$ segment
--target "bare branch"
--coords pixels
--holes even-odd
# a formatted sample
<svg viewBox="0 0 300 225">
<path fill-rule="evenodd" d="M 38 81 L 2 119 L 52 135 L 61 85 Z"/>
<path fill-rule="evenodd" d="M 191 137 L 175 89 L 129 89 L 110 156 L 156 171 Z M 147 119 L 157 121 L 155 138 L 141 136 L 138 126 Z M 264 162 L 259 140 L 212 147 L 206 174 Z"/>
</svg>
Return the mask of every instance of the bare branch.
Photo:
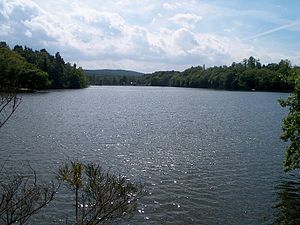
<svg viewBox="0 0 300 225">
<path fill-rule="evenodd" d="M 20 104 L 21 102 L 21 97 L 19 97 L 16 91 L 11 91 L 13 92 L 4 93 L 0 93 L 0 128 L 5 124 L 16 110 Z"/>
<path fill-rule="evenodd" d="M 16 175 L 8 178 L 4 181 L 0 181 L 0 192 L 2 196 L 0 207 L 0 219 L 6 223 L 4 224 L 12 224 L 18 222 L 21 224 L 25 224 L 31 216 L 35 214 L 40 210 L 49 204 L 53 199 L 56 192 L 59 187 L 52 182 L 51 184 L 41 184 L 38 180 L 35 172 L 30 165 L 30 169 L 32 170 L 32 174 L 25 176 Z"/>
</svg>

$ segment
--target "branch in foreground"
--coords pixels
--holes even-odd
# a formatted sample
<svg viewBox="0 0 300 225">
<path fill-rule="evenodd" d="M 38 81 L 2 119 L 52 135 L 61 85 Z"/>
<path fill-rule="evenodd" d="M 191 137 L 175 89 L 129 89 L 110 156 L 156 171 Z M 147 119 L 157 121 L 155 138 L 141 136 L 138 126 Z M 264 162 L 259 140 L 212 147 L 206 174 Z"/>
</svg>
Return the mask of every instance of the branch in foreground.
<svg viewBox="0 0 300 225">
<path fill-rule="evenodd" d="M 21 102 L 21 97 L 19 97 L 16 91 L 11 91 L 13 92 L 4 93 L 0 93 L 0 128 L 4 125 L 16 110 L 20 104 Z"/>
<path fill-rule="evenodd" d="M 98 165 L 94 164 L 84 164 L 80 162 L 71 162 L 71 165 L 66 164 L 59 170 L 58 179 L 64 182 L 75 191 L 75 204 L 77 213 L 76 214 L 75 225 L 86 225 L 107 224 L 115 219 L 118 219 L 132 216 L 137 210 L 137 205 L 138 199 L 142 196 L 143 190 L 142 185 L 132 183 L 124 177 L 111 174 L 107 172 L 103 172 L 102 168 Z M 74 176 L 79 172 L 73 169 L 81 167 L 84 170 L 80 174 L 80 183 L 77 176 Z M 74 183 L 79 183 L 82 185 L 78 186 L 74 185 Z M 76 182 L 71 178 L 77 178 Z"/>
<path fill-rule="evenodd" d="M 13 224 L 17 222 L 21 224 L 25 224 L 31 216 L 35 214 L 50 203 L 53 199 L 58 187 L 55 186 L 54 183 L 48 184 L 42 184 L 38 182 L 35 171 L 33 171 L 29 176 L 16 175 L 12 176 L 0 181 L 0 192 L 1 196 L 0 205 L 0 224 Z"/>
</svg>

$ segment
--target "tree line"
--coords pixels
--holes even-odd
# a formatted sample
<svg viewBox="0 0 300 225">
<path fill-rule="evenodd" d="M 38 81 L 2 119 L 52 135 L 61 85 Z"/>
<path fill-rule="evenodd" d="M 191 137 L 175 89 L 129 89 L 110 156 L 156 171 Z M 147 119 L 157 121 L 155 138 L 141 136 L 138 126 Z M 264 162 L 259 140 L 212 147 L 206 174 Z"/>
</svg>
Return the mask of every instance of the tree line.
<svg viewBox="0 0 300 225">
<path fill-rule="evenodd" d="M 72 88 L 83 88 L 87 86 L 88 81 L 81 67 L 77 68 L 76 64 L 72 65 L 65 62 L 58 51 L 54 56 L 48 53 L 46 49 L 42 49 L 38 51 L 25 46 L 17 45 L 12 49 L 4 42 L 0 42 L 0 90 L 15 89 L 21 89 L 33 91 L 34 90 Z"/>
<path fill-rule="evenodd" d="M 271 91 L 287 91 L 292 90 L 292 86 L 288 83 L 284 81 L 296 71 L 300 71 L 300 67 L 292 67 L 289 60 L 282 60 L 278 63 L 271 63 L 266 65 L 262 65 L 259 60 L 251 56 L 249 59 L 245 59 L 239 63 L 232 62 L 231 66 L 217 66 L 205 69 L 205 66 L 192 67 L 181 72 L 175 71 L 167 71 L 157 72 L 145 76 L 142 79 L 146 85 L 163 86 L 188 87 L 197 88 L 208 88 L 228 90 L 248 90 Z"/>
<path fill-rule="evenodd" d="M 135 76 L 123 76 L 105 75 L 96 75 L 92 74 L 87 76 L 91 85 L 118 85 L 116 86 L 123 85 L 134 85 L 138 84 L 139 85 L 143 85 L 143 83 L 139 82 L 140 78 Z"/>
<path fill-rule="evenodd" d="M 246 90 L 269 91 L 291 91 L 294 87 L 289 83 L 285 81 L 294 73 L 300 74 L 300 67 L 292 66 L 289 60 L 281 60 L 279 63 L 261 64 L 259 59 L 256 59 L 252 56 L 239 63 L 234 62 L 229 66 L 223 66 L 207 68 L 203 66 L 192 67 L 181 72 L 177 71 L 160 71 L 138 77 L 99 76 L 89 76 L 92 85 L 130 85 L 163 86 L 185 87 L 198 88 L 207 88 L 229 90 Z"/>
</svg>

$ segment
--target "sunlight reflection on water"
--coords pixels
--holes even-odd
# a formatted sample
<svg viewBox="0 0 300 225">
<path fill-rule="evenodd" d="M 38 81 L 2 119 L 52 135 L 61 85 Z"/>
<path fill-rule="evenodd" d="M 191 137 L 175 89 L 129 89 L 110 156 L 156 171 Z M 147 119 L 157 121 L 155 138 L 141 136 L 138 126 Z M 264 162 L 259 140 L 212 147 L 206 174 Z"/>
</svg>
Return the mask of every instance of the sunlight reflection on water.
<svg viewBox="0 0 300 225">
<path fill-rule="evenodd" d="M 149 194 L 142 198 L 138 213 L 126 224 L 269 224 L 277 218 L 272 208 L 277 202 L 275 186 L 283 180 L 282 163 L 284 145 L 279 138 L 280 134 L 281 121 L 286 112 L 277 103 L 278 98 L 288 96 L 283 93 L 235 92 L 203 90 L 199 89 L 138 87 L 93 87 L 82 90 L 52 91 L 46 94 L 30 94 L 24 96 L 22 104 L 17 112 L 5 128 L 0 130 L 1 154 L 0 161 L 9 160 L 6 165 L 15 172 L 23 168 L 19 167 L 27 161 L 47 180 L 62 162 L 71 159 L 97 162 L 113 172 L 125 175 L 131 180 L 144 183 Z M 67 204 L 69 196 L 61 190 L 56 201 L 48 208 L 47 215 L 37 215 L 33 221 L 39 224 L 49 224 L 49 221 L 56 221 L 59 215 L 61 219 L 72 212 L 72 206 Z"/>
</svg>

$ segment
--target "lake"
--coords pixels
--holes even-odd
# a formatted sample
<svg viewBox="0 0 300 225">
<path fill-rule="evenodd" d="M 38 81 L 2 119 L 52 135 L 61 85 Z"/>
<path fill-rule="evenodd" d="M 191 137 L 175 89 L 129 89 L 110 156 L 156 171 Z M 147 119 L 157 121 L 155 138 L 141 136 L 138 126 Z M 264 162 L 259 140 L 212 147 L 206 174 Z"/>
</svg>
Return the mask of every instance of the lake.
<svg viewBox="0 0 300 225">
<path fill-rule="evenodd" d="M 43 179 L 52 179 L 59 165 L 71 159 L 76 159 L 100 163 L 105 168 L 117 174 L 123 174 L 134 181 L 143 183 L 148 193 L 140 202 L 139 211 L 133 218 L 123 224 L 269 224 L 278 222 L 294 210 L 288 208 L 290 201 L 296 201 L 292 205 L 297 205 L 297 198 L 285 198 L 290 194 L 298 196 L 297 176 L 283 173 L 283 163 L 285 144 L 280 139 L 282 118 L 287 114 L 287 110 L 280 107 L 277 100 L 289 96 L 285 93 L 241 92 L 217 91 L 213 90 L 163 87 L 127 87 L 93 86 L 86 89 L 76 90 L 57 90 L 32 94 L 24 94 L 20 108 L 0 131 L 0 162 L 5 165 L 6 170 L 15 172 L 28 170 L 28 161 Z M 48 208 L 32 219 L 31 224 L 46 224 L 63 222 L 56 217 L 64 218 L 72 212 L 66 200 L 70 197 L 60 191 L 55 201 Z"/>
</svg>

